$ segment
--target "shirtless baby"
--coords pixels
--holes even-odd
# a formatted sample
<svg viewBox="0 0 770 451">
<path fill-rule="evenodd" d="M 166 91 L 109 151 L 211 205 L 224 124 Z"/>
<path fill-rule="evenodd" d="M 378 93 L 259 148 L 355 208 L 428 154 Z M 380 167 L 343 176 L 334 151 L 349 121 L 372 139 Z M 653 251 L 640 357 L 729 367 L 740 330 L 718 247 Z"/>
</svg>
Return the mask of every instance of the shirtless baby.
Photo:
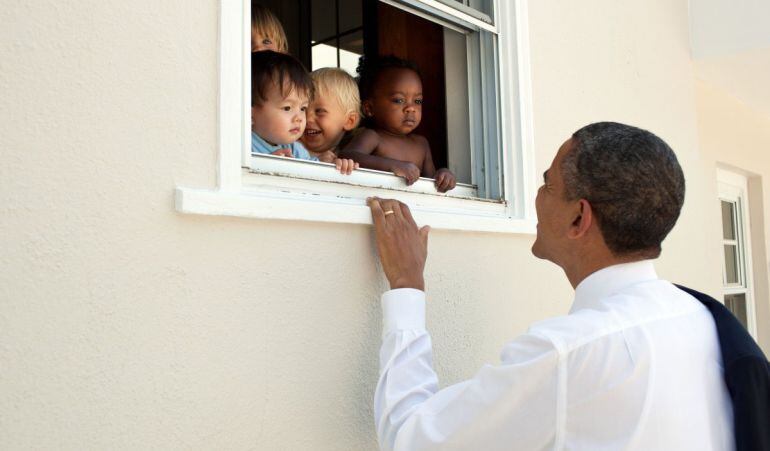
<svg viewBox="0 0 770 451">
<path fill-rule="evenodd" d="M 411 185 L 421 176 L 435 179 L 435 186 L 438 192 L 445 192 L 455 188 L 455 175 L 447 168 L 435 169 L 427 138 L 411 132 L 420 124 L 423 102 L 422 83 L 418 70 L 413 63 L 389 55 L 375 61 L 363 61 L 359 67 L 359 85 L 364 115 L 364 128 L 359 131 L 340 153 L 340 157 L 353 159 L 359 163 L 361 167 L 391 172 L 405 179 L 407 185 Z"/>
</svg>

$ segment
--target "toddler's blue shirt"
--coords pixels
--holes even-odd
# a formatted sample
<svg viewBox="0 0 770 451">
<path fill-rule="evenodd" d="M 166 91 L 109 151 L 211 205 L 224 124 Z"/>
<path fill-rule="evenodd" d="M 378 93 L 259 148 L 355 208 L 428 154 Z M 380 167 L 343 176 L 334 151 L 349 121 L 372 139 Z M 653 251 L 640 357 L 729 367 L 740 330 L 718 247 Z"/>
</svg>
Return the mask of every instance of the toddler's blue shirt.
<svg viewBox="0 0 770 451">
<path fill-rule="evenodd" d="M 299 159 L 314 161 L 319 161 L 317 157 L 310 155 L 309 153 L 299 141 L 284 145 L 272 145 L 266 141 L 252 130 L 252 143 L 251 150 L 252 154 L 256 153 L 265 154 L 270 154 L 280 149 L 285 148 L 290 149 L 293 157 Z"/>
</svg>

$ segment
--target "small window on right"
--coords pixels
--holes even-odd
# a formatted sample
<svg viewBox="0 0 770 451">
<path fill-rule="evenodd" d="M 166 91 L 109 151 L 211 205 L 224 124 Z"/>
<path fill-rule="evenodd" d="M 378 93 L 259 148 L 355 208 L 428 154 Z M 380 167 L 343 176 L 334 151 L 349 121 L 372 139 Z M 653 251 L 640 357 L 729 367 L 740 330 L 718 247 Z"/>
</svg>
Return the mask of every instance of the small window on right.
<svg viewBox="0 0 770 451">
<path fill-rule="evenodd" d="M 723 270 L 722 275 L 723 297 L 725 305 L 746 328 L 752 336 L 756 339 L 756 325 L 753 289 L 751 277 L 751 254 L 747 192 L 747 181 L 744 175 L 719 168 L 717 174 L 722 230 Z"/>
</svg>

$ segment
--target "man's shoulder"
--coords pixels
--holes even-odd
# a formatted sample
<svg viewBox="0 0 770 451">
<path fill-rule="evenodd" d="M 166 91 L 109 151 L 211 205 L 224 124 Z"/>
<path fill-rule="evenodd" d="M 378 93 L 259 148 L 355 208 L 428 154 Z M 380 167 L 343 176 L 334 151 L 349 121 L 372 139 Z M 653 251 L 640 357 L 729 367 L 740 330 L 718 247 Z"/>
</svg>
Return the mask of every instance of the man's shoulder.
<svg viewBox="0 0 770 451">
<path fill-rule="evenodd" d="M 549 318 L 535 323 L 530 327 L 529 332 L 545 337 L 552 341 L 560 351 L 567 352 L 584 344 L 638 325 L 642 323 L 670 318 L 689 313 L 701 312 L 705 310 L 694 298 L 668 282 L 663 280 L 655 280 L 634 285 L 604 297 L 590 307 L 574 311 L 567 315 Z"/>
<path fill-rule="evenodd" d="M 532 324 L 528 330 L 529 334 L 547 339 L 561 353 L 567 353 L 577 346 L 590 341 L 608 333 L 613 324 L 612 317 L 605 312 L 594 310 L 582 310 L 566 315 L 548 318 Z"/>
</svg>

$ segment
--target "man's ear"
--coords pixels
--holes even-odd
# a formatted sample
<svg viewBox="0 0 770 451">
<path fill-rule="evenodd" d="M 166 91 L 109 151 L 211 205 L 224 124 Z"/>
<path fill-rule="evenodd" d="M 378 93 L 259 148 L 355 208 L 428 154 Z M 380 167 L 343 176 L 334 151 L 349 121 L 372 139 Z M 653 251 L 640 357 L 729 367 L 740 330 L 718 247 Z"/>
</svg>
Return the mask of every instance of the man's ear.
<svg viewBox="0 0 770 451">
<path fill-rule="evenodd" d="M 359 113 L 355 111 L 349 111 L 344 122 L 343 127 L 344 131 L 349 131 L 355 128 L 359 121 Z"/>
<path fill-rule="evenodd" d="M 568 237 L 572 239 L 578 239 L 584 237 L 588 232 L 594 221 L 592 208 L 589 202 L 585 199 L 578 199 L 576 207 L 575 216 L 568 230 Z"/>
</svg>

